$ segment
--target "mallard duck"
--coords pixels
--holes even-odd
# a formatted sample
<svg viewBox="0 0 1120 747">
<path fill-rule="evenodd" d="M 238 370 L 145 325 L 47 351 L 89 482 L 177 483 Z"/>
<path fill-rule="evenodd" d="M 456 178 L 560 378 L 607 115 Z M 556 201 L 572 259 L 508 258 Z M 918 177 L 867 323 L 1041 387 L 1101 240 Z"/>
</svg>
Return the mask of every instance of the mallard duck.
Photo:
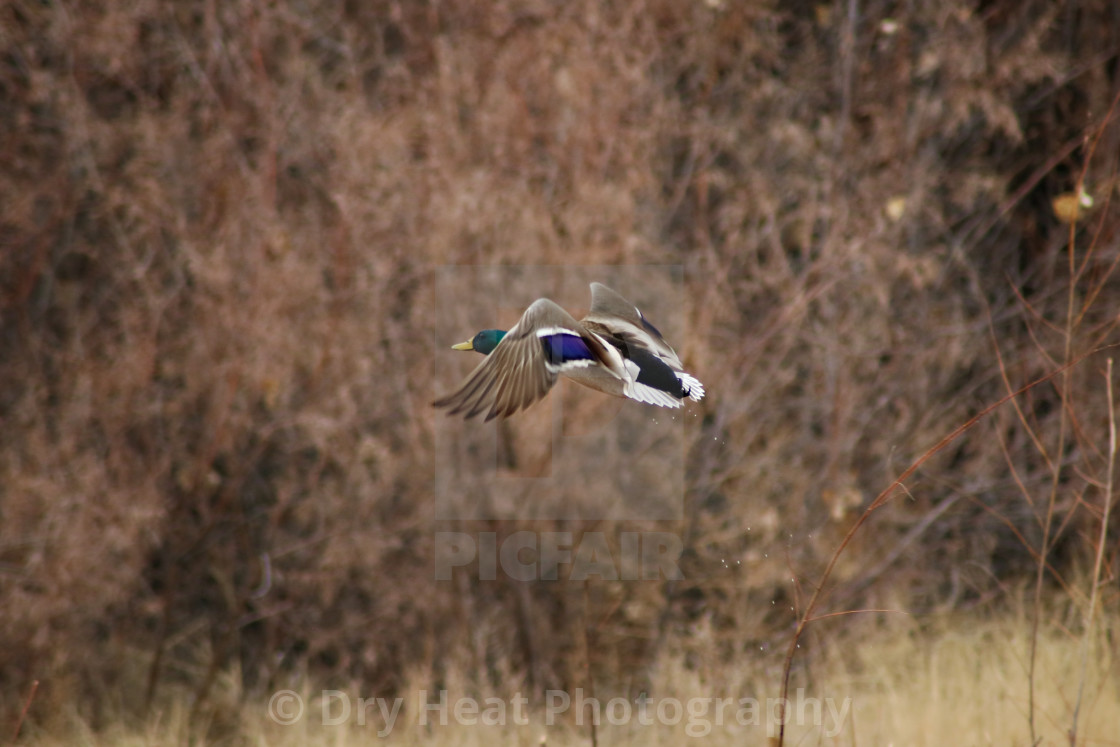
<svg viewBox="0 0 1120 747">
<path fill-rule="evenodd" d="M 591 283 L 592 302 L 589 312 L 580 322 L 547 297 L 534 301 L 511 330 L 484 329 L 469 340 L 452 346 L 455 350 L 474 350 L 486 356 L 455 392 L 432 403 L 437 407 L 449 408 L 449 415 L 464 413 L 467 419 L 486 412 L 485 420 L 510 416 L 544 397 L 562 374 L 581 384 L 609 394 L 667 408 L 679 408 L 686 397 L 699 402 L 706 392 L 700 381 L 684 371 L 680 359 L 658 331 L 633 304 L 602 283 Z"/>
</svg>

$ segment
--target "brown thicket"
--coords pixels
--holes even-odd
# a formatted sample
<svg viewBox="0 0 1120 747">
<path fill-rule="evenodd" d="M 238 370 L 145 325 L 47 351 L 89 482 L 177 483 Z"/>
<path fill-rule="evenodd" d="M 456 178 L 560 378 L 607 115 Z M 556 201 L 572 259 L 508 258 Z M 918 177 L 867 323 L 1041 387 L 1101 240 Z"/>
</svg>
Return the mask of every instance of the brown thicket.
<svg viewBox="0 0 1120 747">
<path fill-rule="evenodd" d="M 480 685 L 578 686 L 590 669 L 602 689 L 641 689 L 641 671 L 669 649 L 701 668 L 748 656 L 773 665 L 796 621 L 797 585 L 815 579 L 855 516 L 915 458 L 986 405 L 1077 355 L 1117 342 L 1117 191 L 1120 6 L 1111 0 L 803 3 L 655 0 L 609 3 L 194 2 L 62 3 L 11 0 L 0 7 L 0 648 L 0 703 L 10 724 L 31 681 L 42 680 L 36 703 L 80 702 L 88 719 L 122 703 L 136 710 L 171 686 L 190 688 L 203 708 L 217 679 L 234 672 L 246 694 L 260 694 L 302 675 L 388 693 L 409 678 L 432 682 L 463 671 Z M 679 351 L 710 392 L 687 425 L 684 518 L 660 525 L 686 537 L 682 582 L 566 584 L 432 580 L 434 433 L 451 425 L 428 404 L 469 369 L 446 345 L 474 333 L 482 318 L 450 328 L 436 309 L 476 304 L 470 284 L 437 299 L 434 276 L 442 267 L 477 265 L 679 267 L 684 306 L 659 310 Z M 1067 384 L 1043 384 L 979 424 L 907 481 L 908 494 L 876 514 L 835 567 L 830 608 L 987 609 L 1032 588 L 1049 496 L 1056 485 L 1044 586 L 1058 590 L 1092 558 L 1105 456 L 1104 353 L 1072 367 Z M 1053 214 L 1052 199 L 1077 189 L 1081 176 L 1095 203 L 1072 228 Z M 518 298 L 558 293 L 525 274 Z M 615 523 L 554 522 L 535 527 L 615 530 Z M 505 535 L 531 523 L 500 520 L 473 525 Z M 574 284 L 558 300 L 578 311 L 587 289 Z M 554 395 L 582 401 L 600 394 L 566 390 Z M 1116 608 L 1115 583 L 1101 603 Z"/>
</svg>

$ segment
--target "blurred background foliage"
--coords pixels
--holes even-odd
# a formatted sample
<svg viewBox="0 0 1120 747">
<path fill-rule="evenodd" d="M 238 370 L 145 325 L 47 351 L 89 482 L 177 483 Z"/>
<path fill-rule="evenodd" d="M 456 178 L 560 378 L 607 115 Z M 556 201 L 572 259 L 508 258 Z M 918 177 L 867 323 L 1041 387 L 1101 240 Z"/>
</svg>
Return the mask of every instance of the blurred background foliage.
<svg viewBox="0 0 1120 747">
<path fill-rule="evenodd" d="M 77 699 L 91 724 L 121 702 L 137 712 L 171 686 L 186 687 L 210 709 L 215 683 L 234 677 L 238 693 L 255 696 L 305 677 L 387 695 L 411 680 L 437 687 L 456 676 L 481 688 L 577 687 L 588 664 L 602 690 L 641 691 L 643 671 L 669 651 L 714 677 L 727 660 L 773 666 L 792 629 L 798 586 L 814 581 L 853 518 L 917 456 L 990 402 L 1072 358 L 1117 341 L 1117 188 L 1120 130 L 1112 106 L 1120 89 L 1120 6 L 1111 0 L 844 1 L 394 2 L 158 0 L 112 3 L 9 0 L 0 7 L 0 648 L 0 706 L 9 718 L 34 678 L 44 707 Z M 435 329 L 432 268 L 476 264 L 680 266 L 684 283 L 673 343 L 709 392 L 687 427 L 685 519 L 657 526 L 684 536 L 683 582 L 528 583 L 433 580 L 433 434 L 445 421 L 427 403 L 473 364 L 444 350 L 474 329 Z M 840 559 L 829 606 L 975 611 L 1019 603 L 1033 582 L 1051 487 L 1056 489 L 1045 586 L 1062 593 L 1093 552 L 1107 442 L 1103 357 L 1094 356 L 987 419 L 921 468 Z M 1071 225 L 1053 211 L 1053 200 L 1076 192 L 1082 172 L 1095 205 Z M 534 528 L 615 532 L 612 522 L 552 523 Z M 473 527 L 506 535 L 526 524 L 498 520 Z M 578 311 L 586 295 L 557 299 Z"/>
</svg>

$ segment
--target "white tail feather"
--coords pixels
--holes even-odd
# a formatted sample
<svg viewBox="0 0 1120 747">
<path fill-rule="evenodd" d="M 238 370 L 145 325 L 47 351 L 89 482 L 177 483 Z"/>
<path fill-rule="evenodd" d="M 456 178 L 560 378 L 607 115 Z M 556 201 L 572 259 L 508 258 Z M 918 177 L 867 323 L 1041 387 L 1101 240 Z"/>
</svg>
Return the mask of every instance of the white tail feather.
<svg viewBox="0 0 1120 747">
<path fill-rule="evenodd" d="M 675 372 L 681 383 L 682 387 L 692 401 L 699 401 L 705 396 L 705 388 L 699 380 L 687 373 L 683 372 Z"/>
</svg>

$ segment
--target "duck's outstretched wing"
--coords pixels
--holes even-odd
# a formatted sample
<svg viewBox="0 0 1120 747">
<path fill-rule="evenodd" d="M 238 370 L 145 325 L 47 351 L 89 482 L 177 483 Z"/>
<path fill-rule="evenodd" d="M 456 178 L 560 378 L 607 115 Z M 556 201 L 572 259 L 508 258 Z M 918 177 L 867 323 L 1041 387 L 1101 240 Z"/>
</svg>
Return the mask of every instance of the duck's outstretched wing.
<svg viewBox="0 0 1120 747">
<path fill-rule="evenodd" d="M 670 345 L 666 342 L 658 329 L 643 316 L 637 307 L 615 291 L 600 283 L 591 282 L 592 300 L 590 309 L 583 322 L 598 325 L 617 338 L 629 344 L 644 348 L 661 358 L 672 367 L 679 370 L 683 368 L 678 356 Z"/>
<path fill-rule="evenodd" d="M 590 330 L 602 336 L 620 349 L 628 363 L 636 367 L 632 374 L 636 383 L 681 399 L 685 397 L 698 401 L 703 398 L 705 391 L 700 381 L 686 372 L 674 349 L 667 343 L 657 328 L 643 316 L 637 307 L 615 291 L 600 283 L 594 281 L 591 285 L 592 299 L 591 309 L 581 322 Z M 664 406 L 660 401 L 641 400 Z M 641 399 L 628 394 L 632 398 Z"/>
<path fill-rule="evenodd" d="M 507 417 L 543 398 L 555 383 L 559 374 L 572 369 L 600 365 L 620 376 L 626 376 L 617 357 L 562 308 L 550 300 L 541 298 L 534 302 L 493 351 L 471 373 L 457 391 L 434 402 L 434 406 L 449 408 L 449 414 L 464 414 L 468 419 L 485 412 L 487 421 L 497 417 Z"/>
</svg>

